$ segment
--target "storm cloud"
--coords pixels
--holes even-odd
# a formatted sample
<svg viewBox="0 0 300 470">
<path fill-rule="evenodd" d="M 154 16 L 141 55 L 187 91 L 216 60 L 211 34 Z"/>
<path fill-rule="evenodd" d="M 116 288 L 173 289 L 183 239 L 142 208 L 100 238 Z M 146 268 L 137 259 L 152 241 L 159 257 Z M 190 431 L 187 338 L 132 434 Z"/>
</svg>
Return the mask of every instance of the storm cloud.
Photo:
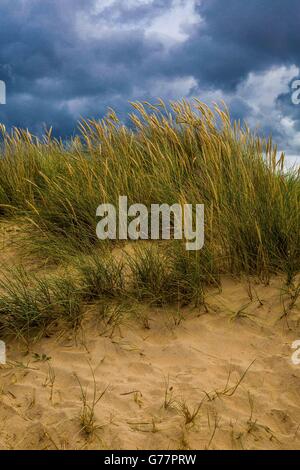
<svg viewBox="0 0 300 470">
<path fill-rule="evenodd" d="M 291 98 L 291 83 L 299 76 L 300 60 L 300 4 L 298 0 L 252 0 L 248 2 L 239 0 L 107 0 L 0 0 L 0 80 L 5 80 L 7 87 L 7 104 L 0 107 L 0 121 L 7 126 L 26 127 L 39 134 L 44 127 L 53 126 L 56 135 L 67 137 L 75 132 L 77 120 L 81 117 L 103 117 L 108 107 L 113 107 L 124 117 L 129 108 L 129 101 L 135 100 L 176 99 L 197 97 L 209 103 L 223 99 L 227 102 L 234 118 L 246 120 L 254 127 L 259 126 L 261 133 L 272 133 L 280 148 L 291 155 L 300 155 L 300 106 L 293 105 Z"/>
</svg>

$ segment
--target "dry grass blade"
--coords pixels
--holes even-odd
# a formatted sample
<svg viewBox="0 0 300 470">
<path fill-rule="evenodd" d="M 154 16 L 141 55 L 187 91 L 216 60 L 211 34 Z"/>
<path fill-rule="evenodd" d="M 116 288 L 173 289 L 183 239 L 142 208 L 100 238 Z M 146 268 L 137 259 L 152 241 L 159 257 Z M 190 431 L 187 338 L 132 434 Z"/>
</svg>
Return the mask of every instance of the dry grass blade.
<svg viewBox="0 0 300 470">
<path fill-rule="evenodd" d="M 80 420 L 81 428 L 82 432 L 88 436 L 92 436 L 97 429 L 101 428 L 101 426 L 96 424 L 95 407 L 104 396 L 108 388 L 107 386 L 102 392 L 98 394 L 97 385 L 93 368 L 92 368 L 91 364 L 89 364 L 92 376 L 93 384 L 93 391 L 92 398 L 93 399 L 89 400 L 88 395 L 88 391 L 84 389 L 80 380 L 78 376 L 75 374 L 76 379 L 80 387 L 81 394 L 82 408 L 80 414 Z"/>
</svg>

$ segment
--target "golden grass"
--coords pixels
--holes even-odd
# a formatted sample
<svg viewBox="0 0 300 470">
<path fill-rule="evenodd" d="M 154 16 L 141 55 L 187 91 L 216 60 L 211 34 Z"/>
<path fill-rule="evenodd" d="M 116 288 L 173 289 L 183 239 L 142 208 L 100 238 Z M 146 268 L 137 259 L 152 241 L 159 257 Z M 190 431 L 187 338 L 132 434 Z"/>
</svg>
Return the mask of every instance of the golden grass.
<svg viewBox="0 0 300 470">
<path fill-rule="evenodd" d="M 299 171 L 283 172 L 284 155 L 277 156 L 276 148 L 271 139 L 261 138 L 251 132 L 248 127 L 232 121 L 226 107 L 215 106 L 213 110 L 198 100 L 174 102 L 167 105 L 160 99 L 156 105 L 148 103 L 132 103 L 133 111 L 130 115 L 130 125 L 124 126 L 112 109 L 102 121 L 86 120 L 79 123 L 80 134 L 66 143 L 52 138 L 50 129 L 40 140 L 25 130 L 15 129 L 9 134 L 2 125 L 2 140 L 0 164 L 0 213 L 3 218 L 13 218 L 30 231 L 22 242 L 25 248 L 58 264 L 67 263 L 76 267 L 87 254 L 103 252 L 103 264 L 83 262 L 78 290 L 80 298 L 85 299 L 88 293 L 94 298 L 108 296 L 107 287 L 112 286 L 118 296 L 136 296 L 159 302 L 204 303 L 204 285 L 219 285 L 220 273 L 255 275 L 267 284 L 273 273 L 284 272 L 288 286 L 292 285 L 300 265 L 300 212 L 299 202 L 300 190 Z M 148 207 L 153 203 L 205 204 L 205 248 L 199 252 L 185 252 L 183 242 L 171 241 L 139 249 L 127 262 L 133 279 L 129 287 L 121 265 L 107 262 L 107 253 L 117 246 L 115 242 L 100 242 L 96 236 L 96 209 L 99 204 L 107 202 L 117 204 L 119 195 L 127 195 L 129 204 L 140 202 Z M 73 295 L 67 285 L 62 299 L 57 303 L 64 307 Z M 14 305 L 15 299 L 6 297 L 1 312 Z M 46 310 L 40 307 L 43 316 Z"/>
</svg>

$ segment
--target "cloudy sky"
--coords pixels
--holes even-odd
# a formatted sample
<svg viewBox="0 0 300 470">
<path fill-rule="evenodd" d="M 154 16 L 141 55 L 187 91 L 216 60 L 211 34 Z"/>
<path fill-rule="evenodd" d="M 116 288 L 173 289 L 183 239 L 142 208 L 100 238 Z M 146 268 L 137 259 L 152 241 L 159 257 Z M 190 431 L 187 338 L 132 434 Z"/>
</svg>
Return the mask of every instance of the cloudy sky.
<svg viewBox="0 0 300 470">
<path fill-rule="evenodd" d="M 7 105 L 0 105 L 0 121 L 7 126 L 26 127 L 38 134 L 44 126 L 53 126 L 56 134 L 64 137 L 73 134 L 79 117 L 102 117 L 108 107 L 113 107 L 123 116 L 129 109 L 128 101 L 136 100 L 175 99 L 196 97 L 208 103 L 225 99 L 234 117 L 245 120 L 254 128 L 259 128 L 261 133 L 272 133 L 280 148 L 290 155 L 290 161 L 300 161 L 300 105 L 293 105 L 291 98 L 291 83 L 300 76 L 300 0 L 66 0 L 0 0 L 0 79 L 7 83 Z"/>
</svg>

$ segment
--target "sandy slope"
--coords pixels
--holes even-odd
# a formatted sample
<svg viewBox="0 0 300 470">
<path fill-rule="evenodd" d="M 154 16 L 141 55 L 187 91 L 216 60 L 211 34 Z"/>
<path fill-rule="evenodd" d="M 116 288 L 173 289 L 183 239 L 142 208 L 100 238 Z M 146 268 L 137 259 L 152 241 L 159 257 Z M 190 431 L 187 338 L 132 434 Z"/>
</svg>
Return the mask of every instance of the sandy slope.
<svg viewBox="0 0 300 470">
<path fill-rule="evenodd" d="M 230 320 L 231 315 L 250 301 L 244 284 L 225 279 L 222 293 L 212 292 L 207 301 L 209 310 L 169 310 L 136 308 L 121 325 L 111 329 L 100 321 L 96 306 L 87 316 L 75 339 L 73 334 L 44 339 L 32 346 L 30 353 L 25 355 L 20 344 L 8 344 L 8 364 L 0 369 L 0 449 L 100 448 L 119 449 L 214 449 L 300 449 L 300 367 L 291 363 L 291 343 L 300 337 L 300 313 L 297 307 L 290 313 L 288 321 L 279 319 L 282 312 L 280 297 L 281 280 L 277 279 L 269 287 L 255 286 L 254 299 L 245 311 L 251 316 Z M 94 372 L 99 393 L 108 387 L 103 397 L 95 407 L 95 426 L 99 425 L 89 437 L 82 431 L 79 417 L 82 409 L 80 386 L 75 374 L 88 394 L 90 404 L 93 392 L 92 368 Z M 192 423 L 186 424 L 188 411 L 192 412 L 203 399 L 200 412 Z M 44 362 L 34 362 L 33 353 L 44 354 L 51 358 Z M 230 388 L 237 383 L 253 360 L 255 360 L 236 390 Z"/>
</svg>

